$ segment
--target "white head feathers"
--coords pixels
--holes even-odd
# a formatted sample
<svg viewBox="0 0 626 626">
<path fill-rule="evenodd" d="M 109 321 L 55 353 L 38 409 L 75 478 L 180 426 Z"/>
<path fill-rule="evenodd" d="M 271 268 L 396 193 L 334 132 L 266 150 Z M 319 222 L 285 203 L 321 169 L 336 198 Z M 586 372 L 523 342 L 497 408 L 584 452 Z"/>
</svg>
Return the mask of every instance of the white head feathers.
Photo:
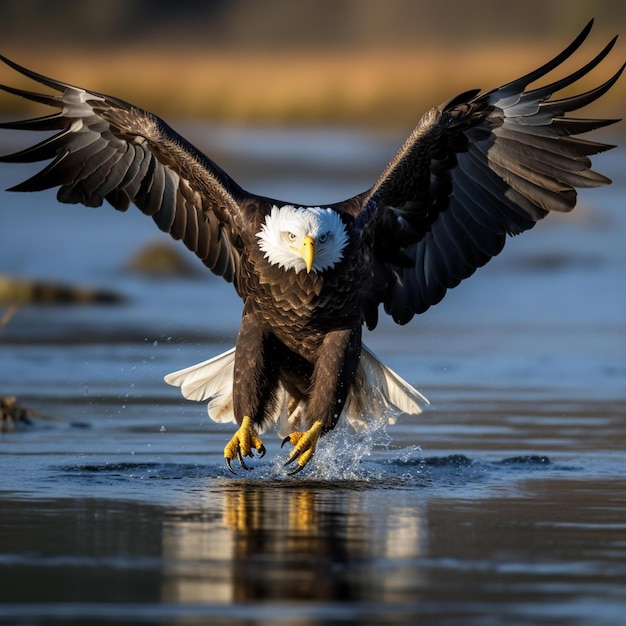
<svg viewBox="0 0 626 626">
<path fill-rule="evenodd" d="M 306 240 L 312 243 L 314 250 L 311 269 L 315 271 L 321 271 L 331 268 L 342 259 L 344 250 L 348 241 L 348 234 L 338 213 L 329 208 L 311 207 L 302 208 L 287 205 L 279 208 L 274 206 L 257 235 L 260 247 L 269 263 L 287 270 L 293 269 L 297 273 L 308 268 L 302 250 Z"/>
</svg>

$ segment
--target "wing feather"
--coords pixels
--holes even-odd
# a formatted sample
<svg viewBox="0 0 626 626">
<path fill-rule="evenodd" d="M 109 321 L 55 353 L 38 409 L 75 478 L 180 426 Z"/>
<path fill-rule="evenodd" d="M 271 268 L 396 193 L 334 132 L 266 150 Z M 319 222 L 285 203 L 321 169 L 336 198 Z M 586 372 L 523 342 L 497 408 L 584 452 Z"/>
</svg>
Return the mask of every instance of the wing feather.
<svg viewBox="0 0 626 626">
<path fill-rule="evenodd" d="M 570 211 L 577 201 L 576 188 L 594 187 L 611 183 L 608 178 L 592 170 L 590 156 L 614 147 L 575 135 L 613 124 L 616 120 L 571 118 L 565 115 L 597 100 L 613 86 L 623 71 L 624 66 L 595 89 L 563 98 L 553 98 L 553 94 L 575 84 L 603 61 L 615 45 L 615 37 L 587 63 L 572 73 L 529 91 L 528 86 L 557 68 L 581 46 L 591 30 L 591 21 L 566 49 L 540 68 L 489 92 L 468 91 L 427 112 L 370 190 L 361 196 L 364 209 L 357 217 L 357 226 L 374 232 L 375 247 L 377 275 L 366 301 L 382 303 L 386 311 L 399 323 L 405 323 L 443 298 L 445 293 L 502 250 L 507 235 L 515 235 L 531 228 L 550 211 Z M 409 259 L 409 268 L 398 263 L 397 259 Z"/>
<path fill-rule="evenodd" d="M 0 162 L 32 163 L 50 161 L 43 169 L 25 181 L 12 187 L 10 191 L 36 191 L 58 187 L 58 201 L 97 207 L 105 200 L 118 210 L 125 211 L 133 203 L 145 214 L 151 216 L 160 229 L 183 241 L 211 270 L 229 280 L 235 280 L 241 252 L 239 232 L 248 224 L 241 203 L 256 198 L 242 189 L 219 167 L 154 115 L 121 100 L 77 87 L 40 75 L 0 56 L 0 60 L 18 72 L 56 92 L 51 96 L 0 84 L 4 92 L 61 110 L 50 115 L 2 123 L 0 128 L 9 130 L 54 131 L 51 136 L 21 151 L 0 157 Z"/>
</svg>

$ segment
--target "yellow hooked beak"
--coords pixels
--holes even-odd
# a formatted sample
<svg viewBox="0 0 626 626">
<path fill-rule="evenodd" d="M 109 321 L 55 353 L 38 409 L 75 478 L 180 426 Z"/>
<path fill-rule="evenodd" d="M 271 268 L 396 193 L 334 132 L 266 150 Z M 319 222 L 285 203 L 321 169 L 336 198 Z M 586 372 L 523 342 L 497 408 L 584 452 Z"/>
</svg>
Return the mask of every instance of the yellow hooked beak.
<svg viewBox="0 0 626 626">
<path fill-rule="evenodd" d="M 307 273 L 311 273 L 310 272 L 312 268 L 315 254 L 315 241 L 313 237 L 309 236 L 305 236 L 302 242 L 301 248 L 299 252 L 305 262 Z"/>
</svg>

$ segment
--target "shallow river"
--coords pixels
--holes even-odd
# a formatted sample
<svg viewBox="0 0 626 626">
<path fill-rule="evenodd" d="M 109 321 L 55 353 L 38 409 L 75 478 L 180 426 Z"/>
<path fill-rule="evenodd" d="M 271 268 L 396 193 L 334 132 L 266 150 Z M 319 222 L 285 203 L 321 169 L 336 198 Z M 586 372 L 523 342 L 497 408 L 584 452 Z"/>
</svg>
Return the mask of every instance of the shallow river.
<svg viewBox="0 0 626 626">
<path fill-rule="evenodd" d="M 138 213 L 56 205 L 53 194 L 0 195 L 0 273 L 113 289 L 127 298 L 122 305 L 21 307 L 0 333 L 0 395 L 15 395 L 23 405 L 46 416 L 0 437 L 0 624 L 412 624 L 624 624 L 626 617 L 626 266 L 626 150 L 598 158 L 598 168 L 616 180 L 612 187 L 584 193 L 575 214 L 548 218 L 533 231 L 511 241 L 504 253 L 407 328 L 385 322 L 364 341 L 386 362 L 429 397 L 431 405 L 421 416 L 356 436 L 345 427 L 331 434 L 309 470 L 289 479 L 281 467 L 286 455 L 273 433 L 265 434 L 268 455 L 234 478 L 223 466 L 222 450 L 233 429 L 209 421 L 204 405 L 188 402 L 162 381 L 163 375 L 221 352 L 233 344 L 241 307 L 231 287 L 205 273 L 193 278 L 149 279 L 122 271 L 135 249 L 160 237 L 151 221 Z M 184 127 L 180 129 L 219 161 L 248 189 L 304 203 L 334 202 L 370 185 L 402 138 L 371 137 L 349 132 L 273 132 Z M 4 189 L 29 174 L 23 165 L 0 168 L 0 186 Z"/>
</svg>

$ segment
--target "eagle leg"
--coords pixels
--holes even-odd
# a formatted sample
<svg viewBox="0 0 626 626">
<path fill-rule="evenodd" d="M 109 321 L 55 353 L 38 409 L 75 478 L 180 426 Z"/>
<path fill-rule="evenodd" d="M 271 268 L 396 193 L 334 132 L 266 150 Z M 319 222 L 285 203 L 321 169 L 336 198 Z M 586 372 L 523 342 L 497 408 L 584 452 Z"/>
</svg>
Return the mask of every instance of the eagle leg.
<svg viewBox="0 0 626 626">
<path fill-rule="evenodd" d="M 321 435 L 323 426 L 322 421 L 315 421 L 308 431 L 296 431 L 292 433 L 283 440 L 281 447 L 288 443 L 294 446 L 284 465 L 285 467 L 297 461 L 297 465 L 287 474 L 291 475 L 295 475 L 305 467 L 312 457 L 315 451 L 317 443 Z"/>
<path fill-rule="evenodd" d="M 244 456 L 252 457 L 252 450 L 256 449 L 260 459 L 265 455 L 266 450 L 262 442 L 252 427 L 250 416 L 245 416 L 239 428 L 224 448 L 224 457 L 227 468 L 234 474 L 237 474 L 231 465 L 231 461 L 237 458 L 242 468 L 246 470 L 252 469 L 247 466 L 244 461 Z"/>
</svg>

